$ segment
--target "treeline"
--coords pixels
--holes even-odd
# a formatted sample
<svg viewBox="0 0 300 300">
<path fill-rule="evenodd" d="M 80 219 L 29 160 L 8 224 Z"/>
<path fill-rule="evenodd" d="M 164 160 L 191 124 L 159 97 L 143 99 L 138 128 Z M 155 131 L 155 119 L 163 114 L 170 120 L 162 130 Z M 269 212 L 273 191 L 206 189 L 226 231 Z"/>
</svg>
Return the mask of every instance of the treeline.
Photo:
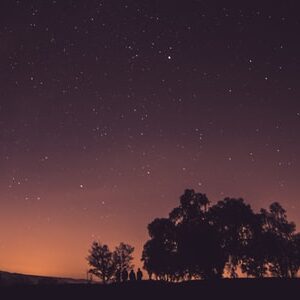
<svg viewBox="0 0 300 300">
<path fill-rule="evenodd" d="M 296 232 L 295 224 L 288 221 L 286 212 L 282 206 L 276 202 L 270 205 L 269 210 L 261 209 L 259 213 L 253 212 L 252 207 L 241 199 L 226 198 L 212 206 L 205 194 L 197 193 L 193 190 L 186 190 L 180 199 L 180 205 L 171 211 L 168 218 L 158 218 L 148 225 L 150 238 L 144 246 L 142 260 L 150 278 L 162 279 L 172 281 L 196 278 L 207 279 L 220 278 L 227 274 L 234 279 L 240 273 L 253 277 L 261 277 L 270 276 L 286 278 L 296 277 L 300 266 L 300 234 Z"/>
<path fill-rule="evenodd" d="M 181 197 L 179 206 L 173 209 L 167 218 L 157 218 L 147 226 L 150 238 L 145 244 L 142 255 L 142 260 L 149 277 L 161 280 L 174 281 L 221 278 L 225 275 L 235 279 L 239 274 L 259 278 L 270 276 L 284 278 L 295 278 L 300 268 L 300 233 L 296 233 L 296 227 L 294 223 L 288 221 L 285 209 L 277 202 L 271 204 L 268 209 L 261 209 L 257 214 L 253 211 L 250 205 L 245 203 L 243 199 L 226 198 L 212 206 L 205 194 L 197 193 L 191 189 L 187 189 Z M 121 243 L 112 253 L 108 246 L 99 242 L 94 242 L 87 258 L 90 268 L 89 273 L 98 276 L 103 283 L 127 281 L 128 277 L 133 280 L 142 278 L 142 273 L 140 269 L 134 274 L 132 262 L 134 248 L 128 244 Z"/>
</svg>

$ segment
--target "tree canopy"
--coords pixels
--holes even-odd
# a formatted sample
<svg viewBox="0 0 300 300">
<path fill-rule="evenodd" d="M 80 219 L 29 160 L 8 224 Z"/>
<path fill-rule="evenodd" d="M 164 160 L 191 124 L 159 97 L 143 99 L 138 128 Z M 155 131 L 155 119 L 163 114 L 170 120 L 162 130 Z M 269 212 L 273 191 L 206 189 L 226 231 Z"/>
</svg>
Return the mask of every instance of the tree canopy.
<svg viewBox="0 0 300 300">
<path fill-rule="evenodd" d="M 225 273 L 232 277 L 238 277 L 238 270 L 248 276 L 257 277 L 271 276 L 280 277 L 295 277 L 300 267 L 300 234 L 296 233 L 295 223 L 288 221 L 285 209 L 277 202 L 272 203 L 268 210 L 264 209 L 257 213 L 252 210 L 251 206 L 242 199 L 226 198 L 212 205 L 205 194 L 198 193 L 188 188 L 180 198 L 179 206 L 173 209 L 167 218 L 157 218 L 148 225 L 150 239 L 145 243 L 142 258 L 144 265 L 150 276 L 155 275 L 156 278 L 173 281 L 195 278 L 209 279 L 214 278 L 221 278 Z"/>
</svg>

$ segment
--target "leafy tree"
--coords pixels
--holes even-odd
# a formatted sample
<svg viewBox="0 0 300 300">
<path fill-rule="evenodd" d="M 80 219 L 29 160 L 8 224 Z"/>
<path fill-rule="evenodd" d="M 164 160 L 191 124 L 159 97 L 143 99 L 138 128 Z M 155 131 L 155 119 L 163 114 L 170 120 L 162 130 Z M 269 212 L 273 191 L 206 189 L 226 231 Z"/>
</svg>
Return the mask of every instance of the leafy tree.
<svg viewBox="0 0 300 300">
<path fill-rule="evenodd" d="M 248 276 L 252 276 L 257 278 L 261 278 L 267 275 L 268 267 L 267 268 L 268 261 L 267 257 L 268 257 L 269 250 L 267 246 L 269 243 L 267 242 L 269 235 L 262 230 L 263 219 L 261 214 L 255 214 L 254 223 L 252 227 L 252 235 L 251 239 L 248 239 L 248 243 L 243 256 L 241 263 L 241 268 L 242 272 L 247 274 Z"/>
<path fill-rule="evenodd" d="M 159 248 L 156 250 L 155 244 L 153 239 L 150 239 L 144 244 L 141 261 L 143 261 L 143 267 L 147 272 L 150 280 L 152 279 L 152 275 L 158 273 L 157 267 L 159 262 L 154 259 L 157 257 L 156 252 L 159 256 Z"/>
<path fill-rule="evenodd" d="M 255 220 L 255 216 L 250 206 L 246 204 L 243 199 L 225 198 L 224 200 L 220 201 L 215 205 L 211 207 L 209 212 L 210 216 L 210 222 L 216 226 L 217 226 L 222 238 L 222 245 L 225 253 L 228 258 L 226 265 L 228 271 L 231 277 L 237 277 L 237 268 L 241 263 L 243 259 L 247 254 L 247 250 L 249 249 L 249 244 L 253 236 L 253 228 Z"/>
<path fill-rule="evenodd" d="M 89 251 L 89 255 L 87 258 L 87 260 L 91 268 L 89 272 L 100 278 L 101 282 L 105 284 L 110 281 L 113 277 L 115 272 L 115 264 L 113 259 L 113 255 L 110 251 L 108 246 L 95 241 L 92 245 L 90 250 Z"/>
<path fill-rule="evenodd" d="M 299 269 L 300 240 L 299 234 L 295 234 L 295 224 L 287 220 L 286 212 L 282 206 L 276 202 L 270 205 L 269 210 L 263 209 L 256 216 L 259 221 L 259 227 L 257 225 L 250 245 L 248 255 L 242 262 L 242 270 L 248 274 L 257 277 L 262 277 L 269 273 L 273 276 L 286 278 L 289 277 L 295 277 Z"/>
<path fill-rule="evenodd" d="M 263 277 L 269 274 L 278 277 L 295 277 L 300 269 L 300 234 L 295 233 L 295 224 L 287 220 L 286 212 L 280 204 L 276 202 L 270 205 L 269 210 L 262 209 L 259 213 L 255 214 L 252 210 L 250 205 L 246 204 L 243 199 L 227 198 L 210 207 L 206 195 L 198 193 L 191 189 L 187 189 L 181 197 L 179 206 L 171 211 L 168 218 L 156 219 L 148 225 L 150 239 L 145 243 L 142 258 L 145 268 L 150 275 L 154 274 L 159 279 L 171 280 L 199 278 L 206 279 L 222 277 L 225 266 L 231 277 L 237 277 L 238 268 L 249 276 L 258 277 Z"/>
<path fill-rule="evenodd" d="M 269 270 L 273 276 L 278 277 L 292 277 L 294 273 L 294 267 L 295 263 L 293 257 L 295 256 L 294 243 L 295 225 L 293 222 L 289 222 L 287 219 L 286 210 L 278 203 L 276 202 L 271 204 L 268 211 L 264 209 L 261 210 L 261 215 L 263 220 L 262 229 L 264 232 L 266 237 L 264 241 L 265 247 L 268 249 L 267 258 L 269 266 Z"/>
<path fill-rule="evenodd" d="M 170 219 L 174 224 L 181 223 L 204 217 L 204 214 L 207 210 L 209 203 L 209 201 L 205 194 L 197 193 L 192 189 L 186 189 L 184 193 L 180 198 L 180 204 L 177 208 L 173 209 L 169 216 Z"/>
<path fill-rule="evenodd" d="M 213 225 L 209 224 L 206 218 L 209 202 L 205 194 L 195 193 L 194 190 L 186 190 L 180 199 L 180 205 L 171 211 L 169 218 L 159 219 L 155 219 L 148 227 L 149 234 L 151 239 L 145 244 L 142 259 L 144 262 L 144 268 L 150 273 L 154 273 L 157 277 L 169 280 L 175 280 L 195 277 L 206 278 L 221 277 L 222 275 L 225 261 L 220 242 L 221 241 L 219 233 Z"/>
<path fill-rule="evenodd" d="M 142 257 L 142 261 L 144 262 L 144 269 L 146 269 L 151 280 L 151 274 L 155 274 L 156 278 L 167 280 L 169 275 L 168 269 L 170 271 L 170 263 L 172 255 L 171 253 L 167 252 L 163 244 L 160 240 L 156 239 L 148 240 L 144 246 Z"/>
<path fill-rule="evenodd" d="M 220 241 L 221 241 L 220 236 L 214 225 L 209 223 L 208 216 L 208 207 L 210 202 L 205 194 L 197 193 L 191 189 L 187 189 L 180 198 L 180 205 L 171 212 L 169 216 L 170 220 L 176 225 L 176 230 L 177 258 L 179 262 L 177 268 L 179 274 L 186 274 L 190 278 L 194 277 L 207 278 L 222 277 L 225 260 Z"/>
<path fill-rule="evenodd" d="M 204 279 L 221 278 L 223 273 L 224 266 L 226 261 L 226 257 L 222 248 L 220 235 L 215 226 L 211 225 L 207 222 L 200 219 L 178 225 L 178 255 L 180 264 L 181 272 L 182 273 L 188 274 L 188 278 L 200 278 Z"/>
<path fill-rule="evenodd" d="M 176 249 L 175 228 L 174 224 L 170 220 L 166 218 L 156 219 L 148 225 L 148 231 L 151 238 L 144 246 L 142 257 L 142 261 L 144 262 L 144 267 L 149 274 L 155 273 L 154 274 L 161 279 L 171 280 L 172 275 L 175 275 L 176 271 L 175 265 L 176 261 Z"/>
<path fill-rule="evenodd" d="M 116 270 L 117 271 L 121 274 L 124 269 L 128 270 L 127 271 L 132 269 L 133 267 L 132 261 L 133 259 L 132 253 L 134 252 L 134 247 L 131 246 L 131 245 L 123 243 L 120 243 L 119 246 L 116 247 L 114 252 L 113 253 L 113 260 Z"/>
<path fill-rule="evenodd" d="M 292 278 L 296 277 L 298 272 L 300 268 L 300 233 L 297 233 L 293 235 L 293 236 L 291 244 L 290 259 L 289 263 L 290 275 Z"/>
</svg>

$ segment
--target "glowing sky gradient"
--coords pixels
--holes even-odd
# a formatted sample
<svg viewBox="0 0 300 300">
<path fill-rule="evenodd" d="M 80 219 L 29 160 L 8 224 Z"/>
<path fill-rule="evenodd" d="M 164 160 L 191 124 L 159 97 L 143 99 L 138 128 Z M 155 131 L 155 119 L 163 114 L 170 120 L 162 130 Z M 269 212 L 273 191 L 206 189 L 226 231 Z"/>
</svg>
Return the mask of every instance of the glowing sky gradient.
<svg viewBox="0 0 300 300">
<path fill-rule="evenodd" d="M 155 217 L 164 216 L 176 205 L 185 188 L 192 188 L 207 195 L 214 202 L 227 196 L 242 197 L 256 210 L 278 200 L 286 208 L 290 219 L 300 223 L 299 185 L 300 165 L 300 81 L 299 4 L 295 1 L 227 1 L 201 1 L 91 0 L 23 1 L 3 0 L 0 7 L 0 269 L 15 272 L 84 278 L 88 267 L 85 258 L 93 240 L 98 239 L 112 247 L 122 241 L 133 245 L 137 248 L 135 264 L 139 264 L 142 247 L 147 238 L 147 224 Z"/>
</svg>

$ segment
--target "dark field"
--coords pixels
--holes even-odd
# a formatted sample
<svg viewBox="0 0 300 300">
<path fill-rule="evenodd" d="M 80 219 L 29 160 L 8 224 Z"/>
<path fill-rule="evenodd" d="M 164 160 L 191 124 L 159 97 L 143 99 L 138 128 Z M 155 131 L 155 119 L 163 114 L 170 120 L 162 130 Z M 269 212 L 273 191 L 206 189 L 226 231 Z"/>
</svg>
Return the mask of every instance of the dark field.
<svg viewBox="0 0 300 300">
<path fill-rule="evenodd" d="M 261 280 L 253 279 L 225 279 L 216 281 L 195 281 L 175 284 L 152 281 L 146 281 L 133 283 L 119 284 L 115 284 L 104 286 L 96 284 L 75 284 L 53 285 L 19 285 L 8 287 L 0 287 L 0 299 L 92 299 L 182 299 L 264 299 L 299 299 L 300 295 L 300 279 L 265 279 Z"/>
</svg>

